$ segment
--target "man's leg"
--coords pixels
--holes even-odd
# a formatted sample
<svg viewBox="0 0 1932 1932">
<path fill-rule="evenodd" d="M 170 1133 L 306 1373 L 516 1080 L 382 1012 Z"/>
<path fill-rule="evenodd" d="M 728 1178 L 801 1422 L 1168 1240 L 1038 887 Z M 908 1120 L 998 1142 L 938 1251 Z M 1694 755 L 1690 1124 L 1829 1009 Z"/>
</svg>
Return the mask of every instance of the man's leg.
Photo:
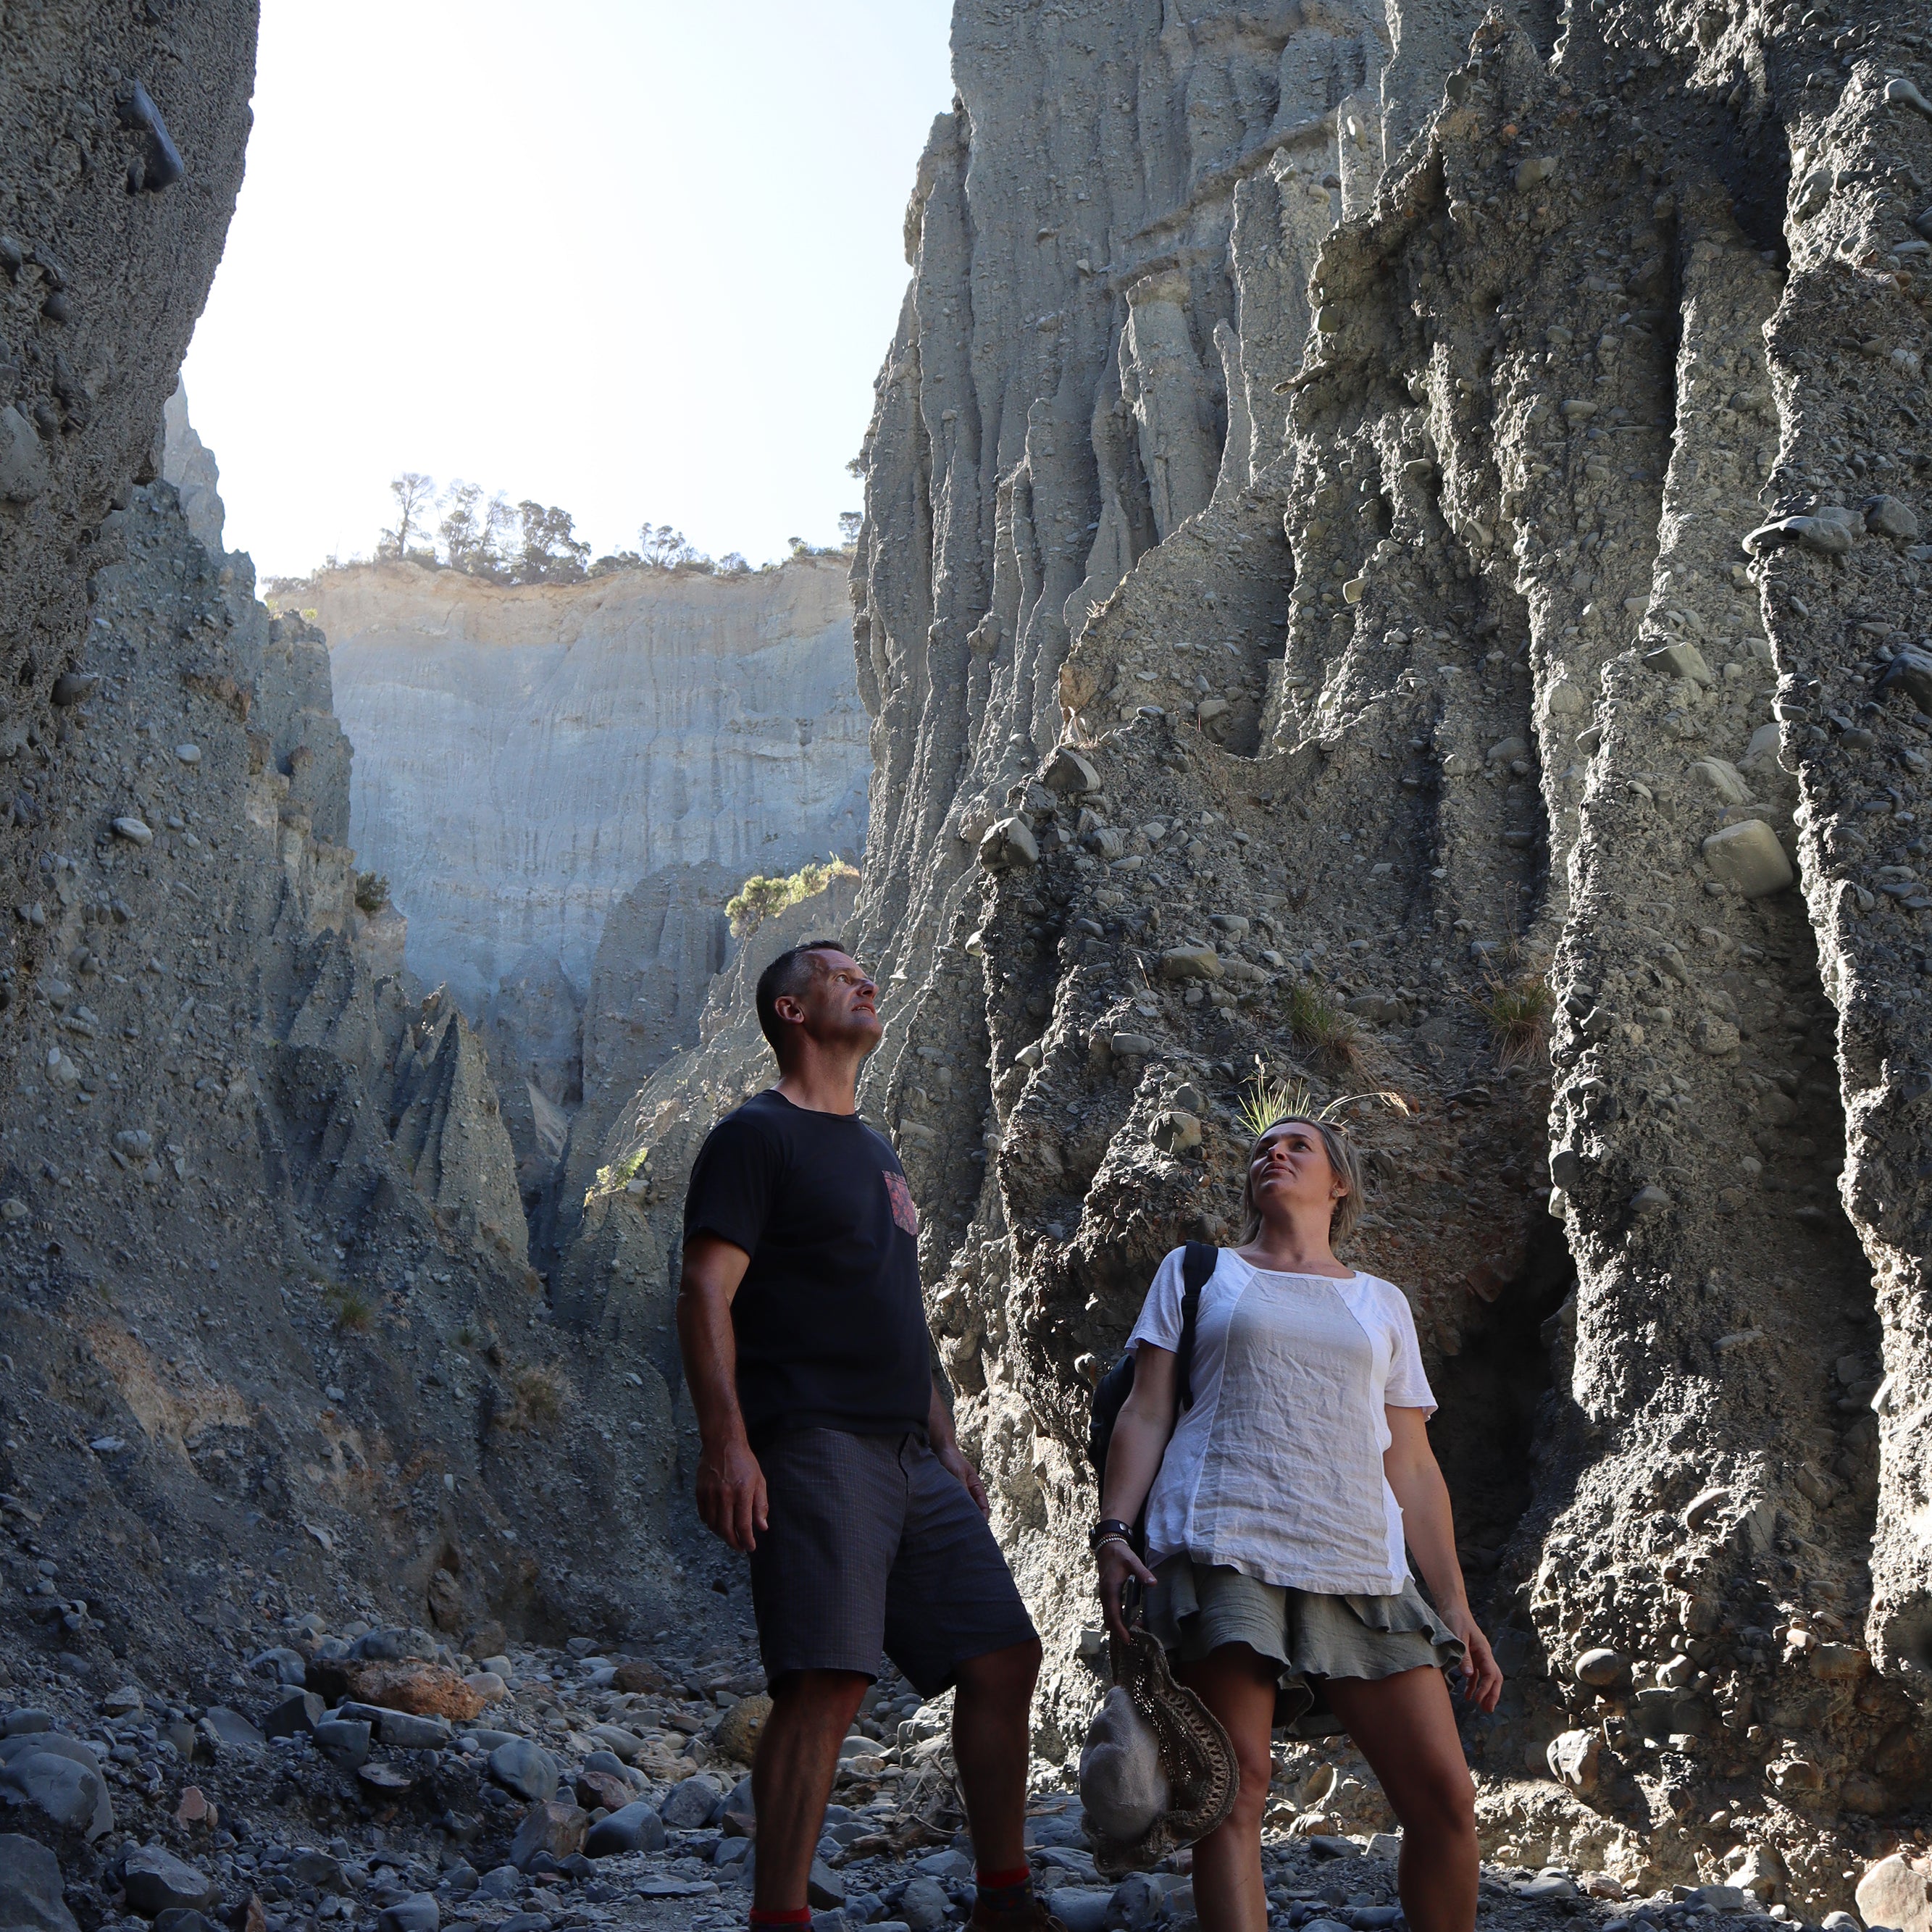
<svg viewBox="0 0 1932 1932">
<path fill-rule="evenodd" d="M 1024 1840 L 1026 1777 L 1029 1757 L 1030 1702 L 1042 1655 L 1037 1639 L 964 1660 L 958 1667 L 952 1727 L 954 1752 L 979 1872 L 991 1875 L 1023 1870 L 1027 1864 Z"/>
<path fill-rule="evenodd" d="M 950 1682 L 956 1687 L 953 1746 L 975 1851 L 978 1887 L 972 1924 L 1018 1932 L 1052 1923 L 1033 1898 L 1024 1841 L 1025 1780 L 1028 1756 L 1030 1698 L 1042 1656 L 1040 1642 L 989 1526 L 965 1486 L 923 1444 L 909 1438 L 900 1450 L 911 1483 L 912 1502 L 886 1591 L 886 1650 L 913 1684 L 928 1696 Z"/>
<path fill-rule="evenodd" d="M 838 1754 L 871 1679 L 856 1672 L 803 1669 L 786 1676 L 772 1688 L 773 1707 L 758 1742 L 752 1778 L 758 1827 L 753 1909 L 760 1913 L 798 1911 L 807 1907 L 806 1884 L 838 1763 Z"/>
</svg>

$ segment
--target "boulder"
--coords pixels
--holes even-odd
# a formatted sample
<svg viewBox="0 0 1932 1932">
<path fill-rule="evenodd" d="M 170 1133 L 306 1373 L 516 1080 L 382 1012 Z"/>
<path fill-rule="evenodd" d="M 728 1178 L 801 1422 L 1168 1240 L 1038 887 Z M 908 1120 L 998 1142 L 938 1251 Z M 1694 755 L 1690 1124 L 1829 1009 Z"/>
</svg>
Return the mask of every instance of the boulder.
<svg viewBox="0 0 1932 1932">
<path fill-rule="evenodd" d="M 946 1924 L 951 1903 L 944 1888 L 932 1879 L 914 1878 L 905 1886 L 898 1908 L 899 1916 L 911 1932 L 938 1932 Z"/>
<path fill-rule="evenodd" d="M 1045 771 L 1045 782 L 1049 789 L 1063 796 L 1077 796 L 1101 789 L 1101 781 L 1094 766 L 1083 754 L 1070 745 L 1062 745 L 1054 752 Z"/>
<path fill-rule="evenodd" d="M 1791 863 L 1772 828 L 1760 819 L 1743 819 L 1711 835 L 1702 842 L 1702 856 L 1714 878 L 1736 885 L 1743 896 L 1750 900 L 1766 896 L 1790 886 L 1796 877 Z"/>
<path fill-rule="evenodd" d="M 713 1731 L 712 1742 L 718 1751 L 740 1762 L 749 1764 L 753 1760 L 758 1740 L 773 1706 L 771 1698 L 762 1694 L 744 1697 L 724 1712 Z"/>
<path fill-rule="evenodd" d="M 1221 979 L 1224 970 L 1223 963 L 1212 945 L 1190 943 L 1163 951 L 1160 962 L 1161 976 L 1167 980 L 1177 981 L 1196 978 L 1212 981 Z"/>
<path fill-rule="evenodd" d="M 1870 1866 L 1858 1883 L 1854 1897 L 1858 1911 L 1868 1928 L 1887 1927 L 1896 1932 L 1932 1932 L 1932 1898 L 1925 1876 L 1895 1853 Z"/>
<path fill-rule="evenodd" d="M 724 1800 L 715 1788 L 703 1778 L 692 1777 L 674 1786 L 659 1807 L 659 1814 L 666 1826 L 675 1830 L 694 1830 L 708 1826 L 722 1810 Z"/>
<path fill-rule="evenodd" d="M 445 1666 L 419 1660 L 358 1660 L 354 1658 L 326 1659 L 317 1658 L 308 1665 L 307 1687 L 333 1700 L 346 1699 L 416 1715 L 439 1717 L 455 1722 L 472 1721 L 494 1699 L 486 1688 L 472 1684 L 456 1672 Z"/>
<path fill-rule="evenodd" d="M 511 1844 L 509 1858 L 519 1870 L 527 1871 L 540 1854 L 559 1862 L 581 1850 L 590 1822 L 589 1814 L 576 1804 L 566 1801 L 553 1800 L 533 1804 L 520 1823 Z"/>
<path fill-rule="evenodd" d="M 437 1932 L 440 1914 L 436 1898 L 430 1893 L 420 1892 L 408 1895 L 382 1910 L 377 1918 L 378 1932 Z"/>
<path fill-rule="evenodd" d="M 297 1690 L 269 1707 L 262 1720 L 261 1729 L 264 1737 L 269 1739 L 312 1732 L 326 1717 L 326 1708 L 321 1697 L 314 1692 Z"/>
<path fill-rule="evenodd" d="M 551 1755 L 526 1738 L 512 1738 L 498 1745 L 489 1754 L 488 1766 L 491 1776 L 505 1788 L 534 1805 L 544 1804 L 554 1797 L 561 1779 L 561 1768 Z"/>
<path fill-rule="evenodd" d="M 625 1765 L 633 1763 L 644 1748 L 642 1738 L 636 1734 L 616 1725 L 602 1724 L 591 1726 L 586 1735 Z"/>
<path fill-rule="evenodd" d="M 151 1918 L 171 1908 L 202 1909 L 214 1894 L 214 1882 L 205 1874 L 157 1844 L 130 1850 L 122 1862 L 122 1881 L 130 1909 Z"/>
<path fill-rule="evenodd" d="M 630 1659 L 617 1664 L 612 1688 L 628 1695 L 659 1691 L 665 1688 L 669 1680 L 662 1669 L 648 1660 Z"/>
<path fill-rule="evenodd" d="M 438 1647 L 436 1640 L 426 1633 L 412 1629 L 396 1627 L 368 1631 L 352 1643 L 350 1654 L 355 1660 L 393 1663 L 411 1660 L 434 1662 Z"/>
<path fill-rule="evenodd" d="M 636 1800 L 612 1811 L 607 1817 L 590 1826 L 581 1845 L 584 1854 L 592 1859 L 636 1852 L 654 1852 L 662 1849 L 668 1840 L 663 1820 L 646 1802 Z"/>
<path fill-rule="evenodd" d="M 1029 822 L 1024 816 L 1013 814 L 993 824 L 980 838 L 977 850 L 980 865 L 992 870 L 1030 868 L 1038 864 L 1040 854 L 1037 841 Z"/>
<path fill-rule="evenodd" d="M 49 1732 L 9 1740 L 0 1750 L 0 1802 L 44 1817 L 58 1831 L 77 1832 L 92 1841 L 114 1828 L 115 1817 L 108 1789 L 97 1759 L 81 1744 L 61 1733 Z"/>
<path fill-rule="evenodd" d="M 452 1736 L 450 1722 L 445 1718 L 416 1715 L 398 1710 L 383 1710 L 376 1724 L 376 1735 L 385 1746 L 398 1750 L 435 1750 L 449 1743 Z"/>
<path fill-rule="evenodd" d="M 574 1785 L 578 1802 L 589 1810 L 600 1808 L 612 1814 L 627 1806 L 634 1796 L 626 1780 L 620 1775 L 586 1766 L 578 1772 Z"/>
<path fill-rule="evenodd" d="M 64 1903 L 62 1875 L 55 1853 L 34 1840 L 14 1833 L 0 1834 L 0 1932 L 78 1932 L 76 1923 Z"/>
<path fill-rule="evenodd" d="M 353 1770 L 367 1760 L 371 1747 L 372 1728 L 369 1723 L 331 1718 L 315 1724 L 312 1735 L 315 1747 L 342 1768 Z"/>
<path fill-rule="evenodd" d="M 200 1729 L 218 1754 L 228 1751 L 259 1752 L 265 1748 L 266 1741 L 263 1733 L 242 1713 L 225 1706 L 209 1707 L 200 1722 Z"/>
</svg>

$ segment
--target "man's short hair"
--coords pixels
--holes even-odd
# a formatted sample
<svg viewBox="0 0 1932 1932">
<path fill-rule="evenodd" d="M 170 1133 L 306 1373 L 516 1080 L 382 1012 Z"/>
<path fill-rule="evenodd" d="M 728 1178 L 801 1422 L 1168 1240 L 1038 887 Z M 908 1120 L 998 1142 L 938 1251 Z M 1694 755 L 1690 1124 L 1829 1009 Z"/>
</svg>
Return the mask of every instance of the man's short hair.
<svg viewBox="0 0 1932 1932">
<path fill-rule="evenodd" d="M 755 1006 L 760 1030 L 775 1054 L 782 1061 L 781 1046 L 784 1030 L 776 1012 L 776 1002 L 779 997 L 796 997 L 809 983 L 814 972 L 808 956 L 827 951 L 847 952 L 844 941 L 837 939 L 814 938 L 802 942 L 778 956 L 761 972 L 756 986 Z"/>
</svg>

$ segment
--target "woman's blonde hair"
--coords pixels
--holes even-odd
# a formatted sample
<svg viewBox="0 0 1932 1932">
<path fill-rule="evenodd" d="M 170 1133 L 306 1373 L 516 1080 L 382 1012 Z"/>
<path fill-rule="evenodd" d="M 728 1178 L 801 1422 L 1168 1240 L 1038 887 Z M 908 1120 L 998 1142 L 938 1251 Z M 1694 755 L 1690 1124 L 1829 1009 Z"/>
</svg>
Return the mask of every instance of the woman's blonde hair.
<svg viewBox="0 0 1932 1932">
<path fill-rule="evenodd" d="M 1239 1244 L 1245 1246 L 1256 1239 L 1262 1226 L 1262 1216 L 1252 1196 L 1252 1168 L 1264 1140 L 1280 1127 L 1291 1124 L 1304 1126 L 1319 1137 L 1334 1176 L 1344 1184 L 1346 1190 L 1334 1203 L 1329 1232 L 1331 1246 L 1345 1240 L 1360 1223 L 1364 1210 L 1364 1174 L 1363 1163 L 1354 1144 L 1337 1126 L 1324 1120 L 1290 1114 L 1274 1121 L 1255 1136 L 1246 1154 L 1241 1201 L 1243 1226 Z"/>
</svg>

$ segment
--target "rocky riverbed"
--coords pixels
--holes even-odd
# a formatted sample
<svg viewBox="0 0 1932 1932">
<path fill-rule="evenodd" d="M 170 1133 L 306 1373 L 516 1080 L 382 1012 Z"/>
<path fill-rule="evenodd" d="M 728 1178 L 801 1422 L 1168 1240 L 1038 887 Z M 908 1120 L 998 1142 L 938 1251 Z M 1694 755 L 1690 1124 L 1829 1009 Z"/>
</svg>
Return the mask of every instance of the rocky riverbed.
<svg viewBox="0 0 1932 1932">
<path fill-rule="evenodd" d="M 710 1927 L 742 1922 L 756 1860 L 756 1824 L 746 1765 L 769 1705 L 748 1633 L 731 1621 L 694 1647 L 667 1630 L 646 1657 L 599 1648 L 592 1639 L 477 1659 L 419 1630 L 348 1624 L 335 1632 L 266 1592 L 244 1633 L 253 1648 L 194 1684 L 117 1682 L 74 1658 L 15 1665 L 0 1725 L 0 1928 L 43 1932 L 571 1932 L 582 1927 Z M 810 1885 L 815 1932 L 937 1932 L 970 1911 L 972 1863 L 949 1772 L 944 1702 L 928 1706 L 890 1670 L 869 1694 L 848 1742 Z M 1332 1792 L 1336 1779 L 1298 1777 L 1282 1765 L 1264 1850 L 1272 1928 L 1382 1932 L 1403 1924 L 1394 1890 L 1398 1838 L 1383 1831 L 1344 1834 L 1320 1803 L 1298 1805 L 1296 1792 Z M 1687 1887 L 1636 1900 L 1604 1874 L 1544 1866 L 1486 1867 L 1479 1922 L 1499 1931 L 1576 1922 L 1618 1932 L 1659 1928 L 1796 1925 L 1769 1884 Z M 1134 1932 L 1193 1922 L 1186 1855 L 1114 1884 L 1096 1877 L 1076 1795 L 1044 1780 L 1029 1802 L 1029 1862 L 1069 1932 Z"/>
</svg>

